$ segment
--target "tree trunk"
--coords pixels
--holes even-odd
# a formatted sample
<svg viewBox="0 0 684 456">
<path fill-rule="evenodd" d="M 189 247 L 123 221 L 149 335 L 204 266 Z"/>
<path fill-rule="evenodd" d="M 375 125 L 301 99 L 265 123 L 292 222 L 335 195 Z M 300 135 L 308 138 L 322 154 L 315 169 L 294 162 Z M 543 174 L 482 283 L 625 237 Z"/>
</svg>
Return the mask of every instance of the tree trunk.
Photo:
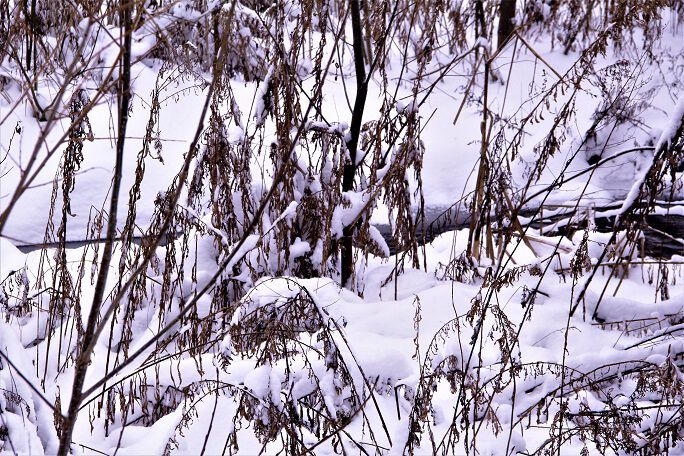
<svg viewBox="0 0 684 456">
<path fill-rule="evenodd" d="M 498 48 L 501 48 L 508 40 L 512 34 L 515 28 L 514 22 L 516 9 L 516 0 L 500 0 L 499 11 L 499 19 L 497 43 Z"/>
<path fill-rule="evenodd" d="M 357 149 L 368 88 L 364 59 L 362 28 L 359 0 L 350 0 L 352 25 L 354 58 L 356 74 L 357 90 L 353 111 L 350 132 L 350 138 L 346 145 L 350 161 L 344 165 L 342 192 L 352 191 L 357 162 Z M 342 286 L 351 287 L 350 280 L 353 274 L 354 265 L 353 258 L 353 239 L 354 225 L 344 227 L 341 243 L 341 278 Z"/>
</svg>

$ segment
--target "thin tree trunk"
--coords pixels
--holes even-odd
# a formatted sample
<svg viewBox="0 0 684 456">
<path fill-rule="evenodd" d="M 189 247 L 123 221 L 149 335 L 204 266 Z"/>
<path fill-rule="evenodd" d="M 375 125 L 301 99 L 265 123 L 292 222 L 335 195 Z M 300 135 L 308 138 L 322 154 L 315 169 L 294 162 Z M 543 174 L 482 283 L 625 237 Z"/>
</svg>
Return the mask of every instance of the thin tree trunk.
<svg viewBox="0 0 684 456">
<path fill-rule="evenodd" d="M 350 160 L 344 165 L 342 188 L 343 192 L 352 191 L 356 169 L 357 149 L 368 88 L 364 59 L 364 48 L 359 0 L 350 0 L 353 40 L 354 57 L 357 86 L 357 90 L 350 129 L 350 138 L 346 145 Z M 341 246 L 341 280 L 343 286 L 350 286 L 349 281 L 353 274 L 354 265 L 353 258 L 353 238 L 354 224 L 343 228 L 343 236 Z"/>
<path fill-rule="evenodd" d="M 118 132 L 116 152 L 116 160 L 108 218 L 106 241 L 104 247 L 93 299 L 82 343 L 82 351 L 75 363 L 75 372 L 68 412 L 61 428 L 60 442 L 58 456 L 66 456 L 70 449 L 72 436 L 82 399 L 83 386 L 88 367 L 90 363 L 92 340 L 97 324 L 100 309 L 103 301 L 116 233 L 117 213 L 122 174 L 122 166 L 130 100 L 131 34 L 132 30 L 131 17 L 131 3 L 126 0 L 122 0 L 120 6 L 121 31 L 123 40 L 120 59 L 120 78 L 118 86 Z"/>
<path fill-rule="evenodd" d="M 511 36 L 515 28 L 515 23 L 514 23 L 516 8 L 516 0 L 500 0 L 499 11 L 499 20 L 497 38 L 497 47 L 500 48 L 507 43 L 508 40 Z"/>
</svg>

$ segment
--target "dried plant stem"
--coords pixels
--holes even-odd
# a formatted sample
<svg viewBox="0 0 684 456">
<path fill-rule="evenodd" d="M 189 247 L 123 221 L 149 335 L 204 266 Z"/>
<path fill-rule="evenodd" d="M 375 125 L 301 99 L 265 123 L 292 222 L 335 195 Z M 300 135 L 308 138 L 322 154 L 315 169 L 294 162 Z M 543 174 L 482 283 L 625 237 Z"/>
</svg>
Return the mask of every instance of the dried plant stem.
<svg viewBox="0 0 684 456">
<path fill-rule="evenodd" d="M 86 330 L 83 337 L 83 347 L 87 348 L 94 344 L 94 335 L 104 295 L 113 252 L 113 245 L 116 235 L 117 219 L 124 153 L 131 95 L 130 89 L 131 67 L 131 41 L 132 21 L 131 14 L 132 4 L 123 0 L 119 8 L 123 42 L 121 46 L 120 63 L 121 76 L 117 87 L 118 103 L 118 133 L 116 149 L 116 158 L 108 217 L 106 238 L 94 293 L 93 299 L 89 313 Z M 91 357 L 91 350 L 84 349 L 76 360 L 76 364 L 71 396 L 68 411 L 62 425 L 58 455 L 66 456 L 70 449 L 72 436 L 83 395 L 82 390 Z"/>
</svg>

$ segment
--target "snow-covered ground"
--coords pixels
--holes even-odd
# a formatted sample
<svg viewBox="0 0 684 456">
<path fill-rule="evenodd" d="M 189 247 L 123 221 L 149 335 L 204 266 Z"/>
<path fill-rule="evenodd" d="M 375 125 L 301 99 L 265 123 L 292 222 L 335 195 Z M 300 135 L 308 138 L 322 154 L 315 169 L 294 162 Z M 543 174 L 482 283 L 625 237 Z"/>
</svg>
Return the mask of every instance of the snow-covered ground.
<svg viewBox="0 0 684 456">
<path fill-rule="evenodd" d="M 143 455 L 172 454 L 277 454 L 286 447 L 292 454 L 556 454 L 630 453 L 658 449 L 680 455 L 682 435 L 684 295 L 684 251 L 665 262 L 631 253 L 603 258 L 612 234 L 580 229 L 568 238 L 529 229 L 523 241 L 518 234 L 494 258 L 466 259 L 469 230 L 449 231 L 421 248 L 419 268 L 409 267 L 403 255 L 359 258 L 356 293 L 341 287 L 334 278 L 252 277 L 282 252 L 264 253 L 254 234 L 238 249 L 248 260 L 220 265 L 233 246 L 209 223 L 206 231 L 191 231 L 161 248 L 127 298 L 136 305 L 120 307 L 103 325 L 84 384 L 88 393 L 72 437 L 74 454 Z M 666 23 L 655 60 L 636 49 L 626 56 L 612 47 L 591 63 L 594 73 L 577 87 L 553 85 L 579 67 L 580 52 L 566 54 L 546 37 L 508 46 L 494 59 L 485 103 L 506 142 L 521 134 L 516 157 L 510 161 L 509 197 L 519 203 L 532 168 L 540 160 L 537 150 L 569 101 L 575 113 L 559 135 L 562 140 L 526 193 L 528 207 L 580 204 L 586 206 L 622 205 L 606 215 L 623 215 L 638 196 L 658 146 L 674 137 L 683 115 L 684 30 Z M 60 154 L 54 154 L 16 205 L 0 238 L 0 350 L 10 358 L 0 360 L 0 454 L 54 454 L 59 446 L 60 413 L 66 414 L 74 376 L 74 348 L 91 305 L 102 245 L 90 244 L 61 251 L 51 248 L 23 253 L 16 246 L 53 241 L 62 214 L 57 210 L 49 227 L 50 208 L 62 206 L 62 191 L 52 183 L 60 173 Z M 182 165 L 194 136 L 207 91 L 206 81 L 184 78 L 152 58 L 133 65 L 133 100 L 126 140 L 119 225 L 122 230 L 155 88 L 160 88 L 159 137 L 161 148 L 147 162 L 135 216 L 140 235 L 151 226 L 158 194 L 167 190 Z M 468 58 L 451 69 L 420 106 L 423 145 L 422 180 L 426 207 L 447 208 L 475 190 L 481 147 L 483 73 L 472 76 L 473 61 Z M 108 96 L 88 114 L 93 139 L 85 142 L 67 219 L 66 240 L 87 240 L 95 213 L 108 208 L 117 133 L 116 97 Z M 0 99 L 0 148 L 9 157 L 0 164 L 0 212 L 4 209 L 43 128 L 26 101 L 11 110 L 21 91 L 11 84 Z M 321 117 L 337 122 L 350 122 L 354 64 L 348 59 L 326 77 Z M 256 130 L 265 87 L 236 77 L 229 82 L 242 122 L 229 128 L 230 142 Z M 412 101 L 412 70 L 396 61 L 388 67 L 388 92 L 398 91 L 396 111 Z M 372 79 L 363 120 L 377 120 L 383 104 L 383 80 Z M 116 242 L 107 292 L 117 289 L 130 252 Z M 274 172 L 252 156 L 255 194 L 270 186 Z M 610 99 L 626 109 L 622 121 L 595 125 Z M 43 155 L 69 127 L 69 119 L 61 119 L 39 147 Z M 452 56 L 436 53 L 425 81 L 432 81 Z M 370 196 L 350 193 L 352 208 L 340 215 L 351 220 Z M 290 262 L 314 248 L 298 237 L 289 249 Z M 40 81 L 37 92 L 46 100 L 55 96 L 51 81 Z M 216 288 L 195 300 L 198 292 L 220 270 Z M 389 210 L 381 204 L 372 221 L 386 224 Z M 145 38 L 137 40 L 135 53 L 142 56 L 149 47 Z M 533 120 L 520 125 L 539 103 L 547 104 Z M 78 290 L 76 300 L 52 288 L 57 281 L 62 290 Z M 619 156 L 584 174 L 599 159 Z M 275 222 L 293 219 L 289 206 Z M 313 75 L 303 80 L 305 91 L 314 88 Z M 165 338 L 156 336 L 176 318 Z M 622 231 L 613 246 L 628 243 Z M 86 89 L 97 90 L 97 81 L 90 80 Z M 267 130 L 264 144 L 276 136 Z M 678 202 L 671 213 L 682 213 Z"/>
<path fill-rule="evenodd" d="M 186 391 L 189 397 L 151 425 L 136 424 L 147 412 L 139 406 L 126 418 L 130 425 L 121 428 L 116 414 L 107 434 L 96 401 L 89 404 L 92 426 L 86 413 L 80 419 L 73 439 L 85 455 L 95 451 L 110 454 L 199 454 L 204 446 L 207 454 L 222 454 L 229 435 L 237 428 L 238 454 L 255 454 L 264 449 L 251 428 L 241 421 L 238 409 L 245 406 L 234 392 L 242 390 L 255 401 L 252 414 L 265 425 L 279 413 L 293 420 L 286 406 L 318 390 L 323 398 L 316 413 L 351 415 L 337 443 L 354 455 L 359 444 L 371 453 L 375 446 L 402 455 L 413 421 L 422 427 L 413 454 L 432 454 L 432 438 L 439 446 L 454 421 L 460 433 L 469 433 L 469 451 L 485 454 L 514 454 L 539 448 L 548 439 L 561 405 L 569 414 L 603 413 L 608 406 L 623 412 L 665 403 L 659 414 L 680 413 L 648 383 L 648 375 L 658 377 L 671 362 L 680 365 L 684 344 L 678 335 L 684 303 L 684 288 L 673 284 L 665 301 L 646 277 L 658 272 L 657 265 L 629 267 L 622 282 L 609 281 L 609 268 L 592 282 L 579 310 L 571 317 L 567 317 L 583 279 L 575 280 L 567 269 L 583 235 L 574 239 L 538 238 L 533 242 L 536 255 L 521 243 L 508 270 L 517 278 L 509 284 L 483 284 L 489 265 L 473 268 L 470 279 L 460 282 L 445 278 L 443 266 L 466 247 L 467 231 L 443 234 L 427 247 L 427 271 L 411 270 L 381 286 L 393 267 L 393 261 L 374 260 L 368 265 L 363 299 L 328 279 L 267 278 L 256 284 L 233 313 L 224 316 L 230 324 L 225 335 L 218 337 L 211 350 L 193 357 L 175 356 L 145 368 L 142 361 L 124 370 L 107 384 L 133 392 L 146 377 L 168 402 L 176 391 Z M 44 429 L 52 413 L 19 379 L 14 379 L 22 397 L 32 401 L 28 417 L 5 413 L 10 430 L 21 425 L 23 439 L 12 441 L 18 453 L 52 453 L 56 447 L 55 434 Z M 45 373 L 30 361 L 45 357 L 45 347 L 32 348 L 43 326 L 38 312 L 16 323 L 2 323 L 2 345 L 22 371 L 38 384 Z M 259 347 L 248 347 L 249 333 L 257 328 L 267 337 L 270 327 L 282 323 L 293 332 L 284 342 L 300 354 L 267 362 Z M 154 334 L 160 320 L 152 305 L 136 319 L 132 352 Z M 49 371 L 43 389 L 47 397 L 59 396 L 62 404 L 68 403 L 71 376 Z M 40 252 L 24 256 L 3 240 L 3 268 L 35 267 Z M 97 345 L 86 383 L 87 388 L 101 377 L 109 350 L 105 339 Z M 563 453 L 576 454 L 586 445 L 593 454 L 592 437 L 583 442 L 576 436 L 565 443 Z M 662 422 L 663 416 L 649 416 L 634 429 L 642 432 L 643 445 L 651 425 Z M 588 254 L 597 256 L 606 235 L 589 235 Z M 331 356 L 338 356 L 351 377 L 345 380 L 328 364 Z M 416 398 L 431 400 L 430 416 L 422 418 L 414 407 Z M 203 321 L 210 317 L 210 299 L 198 303 L 197 316 Z M 290 299 L 304 296 L 306 326 Z M 315 454 L 332 454 L 334 438 L 317 447 Z M 358 414 L 350 387 L 367 401 Z M 279 438 L 265 447 L 266 454 L 275 454 L 283 443 Z M 0 377 L 5 388 L 11 387 L 12 371 L 6 368 Z M 608 290 L 597 311 L 600 324 L 590 318 L 606 285 Z M 681 267 L 670 266 L 670 278 L 681 282 Z M 454 415 L 461 400 L 466 400 L 467 417 Z M 303 430 L 304 443 L 315 444 L 320 438 Z M 200 276 L 213 268 L 211 260 L 200 264 Z M 636 368 L 644 368 L 646 378 L 629 376 Z M 540 260 L 550 254 L 558 242 L 560 255 Z M 68 256 L 78 260 L 83 249 L 75 249 Z M 469 388 L 480 387 L 477 404 Z M 459 445 L 448 454 L 460 454 L 465 449 Z M 274 312 L 280 316 L 275 321 L 264 318 Z M 320 335 L 330 333 L 329 346 Z M 554 272 L 539 276 L 548 267 Z"/>
<path fill-rule="evenodd" d="M 630 98 L 635 105 L 634 123 L 604 126 L 592 143 L 582 144 L 605 94 L 593 78 L 583 84 L 574 103 L 577 109 L 576 117 L 559 152 L 550 159 L 543 174 L 530 193 L 548 186 L 562 173 L 569 176 L 588 167 L 588 159 L 605 147 L 603 158 L 631 148 L 654 145 L 676 105 L 684 79 L 679 69 L 682 64 L 682 31 L 665 27 L 661 51 L 672 60 L 648 61 L 643 53 L 633 56 L 634 61 L 621 64 L 634 79 L 629 81 L 615 80 L 610 90 L 631 90 Z M 477 175 L 476 168 L 480 152 L 481 105 L 468 99 L 455 124 L 455 119 L 465 96 L 463 91 L 472 77 L 472 66 L 464 63 L 453 68 L 419 108 L 423 123 L 422 140 L 425 146 L 423 175 L 425 204 L 434 207 L 448 207 L 474 189 Z M 159 126 L 162 160 L 148 160 L 137 211 L 137 223 L 144 230 L 148 227 L 157 193 L 166 189 L 180 168 L 195 131 L 206 92 L 195 80 L 176 81 L 177 73 L 167 72 L 161 80 Z M 493 63 L 496 72 L 508 82 L 489 82 L 489 110 L 511 123 L 505 134 L 513 136 L 516 126 L 557 80 L 578 62 L 578 54 L 566 55 L 543 39 L 532 44 L 544 61 L 540 61 L 526 48 L 509 46 Z M 115 157 L 116 119 L 111 99 L 93 109 L 89 117 L 95 140 L 84 142 L 84 158 L 73 189 L 71 205 L 73 216 L 68 219 L 67 239 L 83 240 L 92 210 L 107 207 L 110 176 Z M 606 205 L 626 195 L 652 153 L 648 151 L 636 151 L 617 158 L 596 171 L 566 183 L 546 198 L 545 204 L 572 204 L 581 194 L 585 205 Z M 43 242 L 51 198 L 52 184 L 61 155 L 54 154 L 21 200 L 2 235 L 19 245 Z M 22 162 L 32 150 L 41 127 L 27 102 L 12 111 L 0 127 L 0 142 L 12 159 L 3 163 L 0 204 L 5 204 L 20 175 Z M 128 128 L 122 187 L 128 190 L 134 182 L 137 153 L 141 150 L 149 115 L 149 106 L 161 64 L 145 60 L 134 67 L 133 76 L 134 99 Z M 543 139 L 554 119 L 553 107 L 547 116 L 526 125 L 519 159 L 511 163 L 514 182 L 525 183 L 525 170 L 536 161 L 534 146 Z M 351 114 L 345 93 L 353 100 L 354 86 L 348 80 L 345 85 L 336 72 L 328 77 L 323 95 L 323 114 L 327 119 L 350 122 Z M 260 89 L 258 83 L 234 80 L 231 87 L 247 129 L 254 123 L 255 101 Z M 381 82 L 376 79 L 371 82 L 364 120 L 373 120 L 379 116 Z M 403 82 L 396 87 L 401 68 L 395 64 L 390 90 L 399 89 L 397 99 L 409 99 L 411 92 L 411 74 L 403 75 Z M 617 65 L 615 56 L 609 54 L 594 63 L 596 73 L 608 72 Z M 69 125 L 69 119 L 62 119 L 54 129 L 43 148 L 60 137 Z M 0 103 L 1 109 L 7 113 L 20 93 L 16 87 Z M 353 62 L 348 61 L 340 71 L 348 78 L 353 74 Z M 474 92 L 482 92 L 482 74 L 476 79 Z M 40 88 L 49 100 L 55 89 L 47 86 Z M 386 222 L 383 210 L 375 213 L 376 222 Z M 434 61 L 435 70 L 448 63 L 447 57 L 441 57 L 445 62 Z M 120 212 L 125 213 L 127 200 L 123 198 Z M 54 218 L 55 225 L 59 225 L 59 213 Z M 18 124 L 22 133 L 14 133 Z M 62 202 L 58 191 L 56 203 Z"/>
</svg>

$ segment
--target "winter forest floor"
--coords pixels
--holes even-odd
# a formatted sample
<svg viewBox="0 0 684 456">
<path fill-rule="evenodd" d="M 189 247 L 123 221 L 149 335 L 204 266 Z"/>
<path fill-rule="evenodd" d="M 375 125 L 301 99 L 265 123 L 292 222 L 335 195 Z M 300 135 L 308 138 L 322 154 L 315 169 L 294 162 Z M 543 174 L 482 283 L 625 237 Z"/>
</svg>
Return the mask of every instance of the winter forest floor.
<svg viewBox="0 0 684 456">
<path fill-rule="evenodd" d="M 446 454 L 684 454 L 684 152 L 684 8 L 678 1 L 517 1 L 516 32 L 497 49 L 498 2 L 319 2 L 197 1 L 112 3 L 86 15 L 86 2 L 64 2 L 63 10 L 39 1 L 36 26 L 19 19 L 26 5 L 0 0 L 2 50 L 0 73 L 0 454 L 212 455 L 223 454 Z"/>
</svg>

